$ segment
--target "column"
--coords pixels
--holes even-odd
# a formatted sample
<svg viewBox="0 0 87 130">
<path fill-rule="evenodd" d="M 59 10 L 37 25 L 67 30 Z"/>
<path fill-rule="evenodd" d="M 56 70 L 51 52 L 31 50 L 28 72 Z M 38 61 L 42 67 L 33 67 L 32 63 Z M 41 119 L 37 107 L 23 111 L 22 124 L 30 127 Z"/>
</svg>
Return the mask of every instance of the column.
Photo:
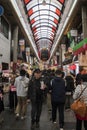
<svg viewBox="0 0 87 130">
<path fill-rule="evenodd" d="M 13 62 L 16 63 L 17 61 L 17 54 L 18 42 L 18 26 L 17 26 L 14 28 L 13 35 L 14 46 L 13 53 Z"/>
<path fill-rule="evenodd" d="M 62 52 L 61 45 L 59 45 L 59 49 L 60 47 L 59 52 L 59 65 L 58 65 L 61 69 L 62 67 Z"/>
<path fill-rule="evenodd" d="M 64 54 L 66 50 L 66 45 L 65 44 L 61 44 L 61 48 L 60 51 L 61 49 L 60 55 L 61 53 L 61 67 L 63 67 L 62 65 L 62 61 L 63 62 L 65 58 Z"/>
<path fill-rule="evenodd" d="M 2 56 L 4 55 L 0 54 L 0 74 L 2 71 Z"/>
<path fill-rule="evenodd" d="M 83 34 L 83 38 L 87 38 L 87 7 L 86 6 L 82 6 L 82 28 Z"/>
<path fill-rule="evenodd" d="M 14 30 L 13 31 L 13 40 L 14 44 L 13 49 L 13 70 L 15 73 L 16 68 L 17 58 L 17 54 L 18 42 L 18 26 L 15 26 Z"/>
<path fill-rule="evenodd" d="M 30 47 L 26 47 L 26 57 L 27 63 L 30 63 Z"/>
</svg>

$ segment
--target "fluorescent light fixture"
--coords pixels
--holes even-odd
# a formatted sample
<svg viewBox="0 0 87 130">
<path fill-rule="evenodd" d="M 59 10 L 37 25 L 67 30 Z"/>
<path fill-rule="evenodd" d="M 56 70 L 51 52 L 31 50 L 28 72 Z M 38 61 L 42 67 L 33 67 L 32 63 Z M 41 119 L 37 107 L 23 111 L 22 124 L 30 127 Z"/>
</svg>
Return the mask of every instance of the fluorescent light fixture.
<svg viewBox="0 0 87 130">
<path fill-rule="evenodd" d="M 56 43 L 53 45 L 50 57 L 50 59 L 53 54 L 55 50 L 55 48 L 56 48 L 61 37 L 67 24 L 72 13 L 76 5 L 78 0 L 74 0 L 73 4 L 69 13 L 66 19 L 62 29 Z"/>
<path fill-rule="evenodd" d="M 17 14 L 20 21 L 25 31 L 27 36 L 28 36 L 29 41 L 30 41 L 33 48 L 36 54 L 36 55 L 38 58 L 39 61 L 40 59 L 38 55 L 38 53 L 36 47 L 33 42 L 30 35 L 28 29 L 27 31 L 27 27 L 23 17 L 17 4 L 15 0 L 10 0 L 10 1 L 12 5 L 15 10 L 16 14 Z"/>
</svg>

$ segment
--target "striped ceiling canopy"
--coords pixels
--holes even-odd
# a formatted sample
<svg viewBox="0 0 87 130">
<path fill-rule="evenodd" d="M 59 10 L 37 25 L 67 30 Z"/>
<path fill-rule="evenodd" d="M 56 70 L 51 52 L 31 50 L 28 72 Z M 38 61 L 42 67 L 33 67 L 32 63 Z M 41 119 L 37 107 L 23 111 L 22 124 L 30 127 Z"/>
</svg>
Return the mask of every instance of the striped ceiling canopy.
<svg viewBox="0 0 87 130">
<path fill-rule="evenodd" d="M 63 9 L 65 0 L 24 0 L 24 3 L 26 8 L 29 21 L 29 22 L 32 32 L 36 46 L 38 52 L 39 52 L 43 49 L 48 49 L 49 53 L 50 52 L 54 43 L 54 39 L 55 39 L 58 28 L 58 25 L 60 21 L 62 13 L 63 13 Z"/>
</svg>

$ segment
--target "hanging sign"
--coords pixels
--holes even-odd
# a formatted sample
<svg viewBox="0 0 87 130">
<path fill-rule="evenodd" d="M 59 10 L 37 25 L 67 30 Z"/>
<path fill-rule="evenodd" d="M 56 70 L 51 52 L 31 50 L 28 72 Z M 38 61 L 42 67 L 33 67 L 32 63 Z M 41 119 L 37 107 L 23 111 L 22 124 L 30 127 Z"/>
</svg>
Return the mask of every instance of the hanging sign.
<svg viewBox="0 0 87 130">
<path fill-rule="evenodd" d="M 4 13 L 4 9 L 0 4 L 0 15 L 1 17 Z"/>
</svg>

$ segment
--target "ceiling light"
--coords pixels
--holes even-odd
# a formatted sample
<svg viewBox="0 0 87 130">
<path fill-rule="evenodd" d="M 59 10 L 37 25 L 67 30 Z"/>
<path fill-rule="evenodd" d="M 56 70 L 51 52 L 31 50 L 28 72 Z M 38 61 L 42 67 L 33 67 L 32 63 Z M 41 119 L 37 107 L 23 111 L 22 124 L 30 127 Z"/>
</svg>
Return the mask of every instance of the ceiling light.
<svg viewBox="0 0 87 130">
<path fill-rule="evenodd" d="M 44 5 L 46 5 L 46 2 L 47 1 L 43 0 L 42 5 L 46 6 Z"/>
</svg>

